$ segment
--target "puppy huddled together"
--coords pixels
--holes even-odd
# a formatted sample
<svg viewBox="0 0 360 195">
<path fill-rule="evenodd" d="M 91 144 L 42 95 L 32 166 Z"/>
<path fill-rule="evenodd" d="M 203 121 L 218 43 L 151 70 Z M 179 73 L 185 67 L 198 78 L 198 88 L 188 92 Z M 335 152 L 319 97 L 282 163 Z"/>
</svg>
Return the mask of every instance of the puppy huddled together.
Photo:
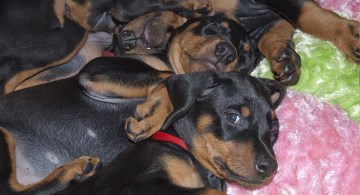
<svg viewBox="0 0 360 195">
<path fill-rule="evenodd" d="M 2 0 L 0 7 L 0 194 L 226 194 L 226 182 L 232 182 L 251 189 L 270 183 L 276 173 L 277 163 L 273 147 L 279 134 L 279 124 L 275 111 L 286 94 L 286 85 L 295 85 L 300 78 L 301 59 L 297 53 L 292 39 L 295 28 L 333 43 L 351 62 L 360 63 L 360 22 L 343 18 L 328 10 L 322 8 L 313 0 L 228 0 L 157 0 L 151 1 L 127 0 Z M 248 75 L 263 58 L 268 59 L 275 79 L 254 78 Z M 96 33 L 105 33 L 99 45 L 85 49 L 91 38 Z M 104 49 L 113 56 L 99 56 Z"/>
</svg>

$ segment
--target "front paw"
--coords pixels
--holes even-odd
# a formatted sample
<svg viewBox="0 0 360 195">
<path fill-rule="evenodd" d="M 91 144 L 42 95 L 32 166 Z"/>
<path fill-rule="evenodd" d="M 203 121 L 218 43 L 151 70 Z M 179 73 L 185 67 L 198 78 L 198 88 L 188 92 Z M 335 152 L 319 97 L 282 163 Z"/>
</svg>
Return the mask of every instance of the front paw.
<svg viewBox="0 0 360 195">
<path fill-rule="evenodd" d="M 345 24 L 338 27 L 340 28 L 336 30 L 334 37 L 334 43 L 350 61 L 360 64 L 360 23 L 356 21 L 352 20 L 346 20 L 347 22 L 343 23 Z"/>
<path fill-rule="evenodd" d="M 127 135 L 129 139 L 130 140 L 136 143 L 137 142 L 145 139 L 149 137 L 156 132 L 159 131 L 163 123 L 164 122 L 158 121 L 148 120 L 146 119 L 138 121 L 134 118 L 131 117 L 127 119 L 126 123 L 126 127 L 125 127 Z"/>
<path fill-rule="evenodd" d="M 286 85 L 295 85 L 299 80 L 301 72 L 300 68 L 301 66 L 301 59 L 294 49 L 293 43 L 291 42 L 292 43 L 288 43 L 286 47 L 279 52 L 273 59 L 270 63 L 271 65 L 271 69 L 274 75 L 275 75 L 275 79 L 281 82 Z"/>
<path fill-rule="evenodd" d="M 137 105 L 134 116 L 127 119 L 125 126 L 125 129 L 129 139 L 134 142 L 140 141 L 149 137 L 156 132 L 160 130 L 165 120 L 170 114 L 173 110 L 173 106 L 172 105 L 166 89 L 165 87 L 159 87 L 155 92 L 148 96 L 146 100 L 142 104 Z"/>
<path fill-rule="evenodd" d="M 54 172 L 58 174 L 58 178 L 60 182 L 64 185 L 68 185 L 78 183 L 90 177 L 96 173 L 101 167 L 102 169 L 102 164 L 99 158 L 94 158 L 86 156 L 81 157 L 71 161 L 68 163 L 56 169 Z"/>
</svg>

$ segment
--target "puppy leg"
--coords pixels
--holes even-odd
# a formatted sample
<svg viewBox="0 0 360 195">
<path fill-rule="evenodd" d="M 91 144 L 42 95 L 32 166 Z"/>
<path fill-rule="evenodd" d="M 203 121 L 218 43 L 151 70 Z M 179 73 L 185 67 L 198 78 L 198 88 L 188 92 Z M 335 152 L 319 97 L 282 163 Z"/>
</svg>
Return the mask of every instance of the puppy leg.
<svg viewBox="0 0 360 195">
<path fill-rule="evenodd" d="M 18 192 L 33 194 L 43 193 L 44 194 L 50 194 L 63 189 L 72 184 L 78 182 L 80 182 L 93 175 L 101 166 L 100 159 L 84 156 L 74 160 L 56 169 L 48 176 L 37 183 L 25 186 L 19 183 L 16 177 L 16 170 L 15 147 L 15 141 L 10 133 L 5 129 L 0 127 L 0 139 L 1 141 L 0 150 L 2 158 L 0 158 L 1 177 L 0 184 L 0 191 L 5 193 Z"/>
<path fill-rule="evenodd" d="M 327 10 L 321 7 L 314 0 L 268 0 L 269 5 L 282 14 L 301 30 L 312 35 L 324 40 L 330 41 L 350 60 L 356 63 L 360 64 L 360 22 L 343 18 L 330 10 Z"/>
<path fill-rule="evenodd" d="M 294 27 L 290 23 L 285 20 L 281 19 L 275 23 L 271 29 L 261 37 L 260 41 L 258 46 L 260 51 L 270 63 L 271 69 L 275 76 L 275 78 L 285 84 L 292 85 L 296 84 L 298 82 L 300 74 L 301 60 L 299 55 L 295 52 L 294 48 L 295 46 L 293 42 Z"/>
<path fill-rule="evenodd" d="M 96 33 L 89 33 L 87 40 L 81 49 L 71 61 L 64 64 L 60 64 L 60 65 L 48 68 L 38 73 L 34 76 L 24 81 L 19 85 L 17 86 L 15 90 L 18 90 L 46 83 L 52 82 L 58 80 L 67 78 L 76 75 L 85 65 L 87 63 L 91 60 L 102 55 L 103 50 L 111 44 L 111 40 L 112 38 L 111 34 L 104 32 L 98 32 Z"/>
<path fill-rule="evenodd" d="M 148 62 L 152 60 L 142 59 L 137 56 L 133 57 L 115 58 L 108 58 L 106 57 L 98 58 L 88 63 L 79 75 L 79 83 L 90 98 L 92 98 L 105 101 L 118 98 L 142 98 L 148 96 L 153 88 L 157 87 L 164 79 L 173 74 L 173 73 L 166 71 L 160 71 L 149 66 Z M 156 60 L 152 63 L 158 62 Z"/>
<path fill-rule="evenodd" d="M 315 2 L 309 0 L 304 2 L 301 8 L 301 13 L 298 20 L 297 24 L 301 30 L 305 32 L 313 35 L 319 38 L 330 41 L 350 60 L 356 63 L 360 64 L 360 24 L 358 21 L 346 19 L 339 16 L 335 13 L 331 11 L 322 8 Z"/>
<path fill-rule="evenodd" d="M 134 116 L 127 119 L 125 128 L 129 139 L 135 142 L 140 141 L 149 137 L 155 132 L 160 130 L 167 116 L 173 111 L 173 107 L 166 88 L 164 84 L 162 84 L 151 90 L 144 103 L 137 105 L 136 110 Z"/>
</svg>

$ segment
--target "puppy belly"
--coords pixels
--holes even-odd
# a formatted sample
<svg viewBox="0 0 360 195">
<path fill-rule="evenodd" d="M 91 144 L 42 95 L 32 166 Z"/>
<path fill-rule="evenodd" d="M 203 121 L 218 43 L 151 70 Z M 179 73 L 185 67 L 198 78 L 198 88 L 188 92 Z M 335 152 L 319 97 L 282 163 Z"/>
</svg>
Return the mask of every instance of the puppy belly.
<svg viewBox="0 0 360 195">
<path fill-rule="evenodd" d="M 15 150 L 16 164 L 16 173 L 17 179 L 22 185 L 31 184 L 37 182 L 44 178 L 48 175 L 56 168 L 64 164 L 68 160 L 60 155 L 58 155 L 53 151 L 48 150 L 48 151 L 43 150 L 40 148 L 35 148 L 25 149 L 21 148 L 25 145 L 17 145 Z"/>
<path fill-rule="evenodd" d="M 21 184 L 25 185 L 34 183 L 42 179 L 45 175 L 40 172 L 35 170 L 33 164 L 30 163 L 29 159 L 26 159 L 22 151 L 18 150 L 15 151 L 16 163 L 16 173 L 17 179 Z"/>
</svg>

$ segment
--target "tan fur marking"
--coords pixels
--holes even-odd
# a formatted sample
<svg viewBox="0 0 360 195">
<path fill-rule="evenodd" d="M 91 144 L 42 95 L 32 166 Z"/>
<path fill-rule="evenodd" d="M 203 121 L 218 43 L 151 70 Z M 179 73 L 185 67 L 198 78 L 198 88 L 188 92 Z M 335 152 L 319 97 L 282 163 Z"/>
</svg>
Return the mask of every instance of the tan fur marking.
<svg viewBox="0 0 360 195">
<path fill-rule="evenodd" d="M 183 187 L 190 188 L 200 188 L 205 186 L 201 179 L 200 175 L 199 174 L 195 168 L 190 164 L 184 160 L 180 158 L 173 156 L 165 155 L 161 157 L 161 158 L 168 176 L 173 184 Z"/>
<path fill-rule="evenodd" d="M 248 43 L 244 43 L 243 47 L 244 51 L 249 52 L 251 51 L 251 45 Z"/>
<path fill-rule="evenodd" d="M 90 14 L 91 10 L 91 1 L 86 1 L 84 5 L 79 4 L 73 0 L 55 0 L 53 6 L 54 11 L 56 16 L 59 20 L 62 25 L 64 22 L 64 17 L 66 17 L 72 20 L 77 23 L 85 29 L 89 30 L 91 28 L 89 24 L 88 23 L 88 18 Z"/>
<path fill-rule="evenodd" d="M 77 55 L 78 55 L 82 56 L 83 62 L 83 64 L 77 64 L 79 65 L 78 69 L 74 70 L 70 74 L 66 75 L 53 75 L 52 68 L 56 68 L 56 66 L 50 67 L 36 74 L 19 85 L 15 90 L 19 90 L 25 88 L 31 87 L 50 82 L 63 79 L 68 78 L 77 74 L 81 69 L 83 67 L 90 61 L 95 58 L 98 57 L 102 56 L 102 50 L 97 48 L 93 42 L 86 42 Z M 59 64 L 60 67 L 64 64 Z M 51 74 L 51 80 L 49 76 L 50 76 Z"/>
<path fill-rule="evenodd" d="M 60 179 L 58 180 L 63 184 L 67 184 L 71 182 L 77 175 L 83 175 L 83 171 L 85 166 L 89 163 L 91 163 L 93 167 L 100 163 L 100 159 L 86 156 L 81 157 L 71 161 L 64 165 L 56 169 L 51 174 Z M 94 169 L 93 171 L 86 175 L 86 177 L 89 177 L 95 174 L 95 173 Z"/>
<path fill-rule="evenodd" d="M 224 28 L 229 28 L 229 24 L 227 22 L 223 22 L 219 25 Z"/>
<path fill-rule="evenodd" d="M 303 5 L 299 19 L 299 27 L 302 31 L 310 34 L 322 39 L 330 41 L 335 41 L 336 37 L 334 38 L 336 29 L 340 28 L 344 22 L 344 19 L 339 16 L 333 12 L 320 7 L 317 3 L 310 1 L 304 1 Z"/>
<path fill-rule="evenodd" d="M 22 191 L 24 188 L 24 186 L 19 183 L 16 176 L 16 167 L 15 148 L 15 140 L 9 131 L 2 127 L 0 127 L 0 131 L 2 131 L 3 132 L 5 136 L 5 140 L 7 141 L 9 149 L 10 160 L 11 162 L 11 167 L 12 171 L 9 179 L 9 183 L 12 189 L 13 189 L 16 191 Z"/>
<path fill-rule="evenodd" d="M 210 11 L 209 15 L 213 15 L 219 13 L 224 13 L 226 14 L 228 18 L 235 20 L 233 21 L 238 21 L 236 17 L 235 18 L 234 13 L 238 3 L 238 0 L 225 0 L 227 1 L 219 0 L 209 0 L 210 4 L 212 8 L 211 13 Z"/>
<path fill-rule="evenodd" d="M 180 7 L 186 8 L 188 9 L 197 10 L 206 7 L 209 12 L 212 8 L 210 2 L 207 0 L 195 0 L 197 1 L 191 0 L 182 0 L 184 1 L 180 1 Z M 196 13 L 195 13 L 195 16 L 193 17 L 199 17 L 203 15 Z"/>
<path fill-rule="evenodd" d="M 276 119 L 276 115 L 275 111 L 272 111 L 270 115 L 271 119 L 271 120 L 275 120 Z"/>
<path fill-rule="evenodd" d="M 191 37 L 190 32 L 191 31 L 185 30 L 188 33 L 182 33 L 179 35 L 175 37 L 170 46 L 169 49 L 168 55 L 170 63 L 172 66 L 173 71 L 177 74 L 184 74 L 185 72 L 183 66 L 183 64 L 181 60 L 184 49 L 183 47 L 184 47 L 182 43 L 185 38 L 186 40 L 186 37 Z M 188 29 L 192 29 L 198 25 L 200 23 L 192 23 L 188 28 Z"/>
<path fill-rule="evenodd" d="M 160 130 L 167 116 L 173 111 L 173 107 L 166 88 L 165 85 L 160 85 L 148 91 L 147 98 L 144 103 L 137 105 L 136 110 L 136 115 L 143 119 L 139 121 L 132 117 L 128 118 L 126 126 L 130 127 L 132 134 L 127 134 L 130 140 L 141 140 L 149 137 L 155 132 Z M 156 105 L 156 107 L 153 106 Z"/>
<path fill-rule="evenodd" d="M 258 175 L 256 170 L 254 161 L 256 156 L 254 147 L 251 142 L 237 143 L 230 141 L 226 141 L 220 140 L 213 135 L 209 133 L 201 133 L 203 131 L 200 131 L 200 134 L 195 137 L 193 143 L 192 152 L 197 160 L 204 166 L 216 175 L 221 178 L 227 180 L 234 181 L 241 185 L 252 188 L 258 186 L 248 182 L 231 177 L 216 161 L 215 158 L 220 158 L 232 172 L 241 176 L 252 179 L 256 179 L 265 183 L 270 179 L 268 178 L 264 180 Z"/>
<path fill-rule="evenodd" d="M 65 11 L 66 7 L 65 9 L 65 4 L 64 0 L 54 0 L 53 8 L 56 16 L 61 24 L 61 27 L 63 27 L 64 21 Z"/>
<path fill-rule="evenodd" d="M 37 85 L 44 83 L 43 81 L 41 82 L 37 80 L 30 80 L 29 83 L 26 80 L 37 74 L 42 71 L 48 68 L 60 65 L 70 61 L 78 52 L 85 43 L 87 39 L 87 33 L 85 33 L 85 35 L 80 42 L 69 55 L 64 58 L 49 64 L 40 68 L 30 70 L 26 70 L 15 75 L 5 84 L 4 88 L 5 94 L 9 93 L 13 91 L 22 89 Z"/>
<path fill-rule="evenodd" d="M 207 114 L 202 114 L 204 115 L 199 116 L 197 124 L 197 129 L 203 132 L 206 132 L 206 128 L 213 123 L 213 117 L 211 115 Z"/>
<path fill-rule="evenodd" d="M 27 79 L 42 71 L 44 69 L 42 68 L 36 68 L 38 69 L 27 70 L 20 72 L 15 75 L 10 79 L 7 82 L 4 86 L 4 93 L 6 94 L 15 91 L 18 86 L 22 82 Z"/>
<path fill-rule="evenodd" d="M 9 180 L 10 187 L 15 191 L 18 192 L 26 191 L 31 189 L 36 188 L 47 183 L 49 183 L 55 180 L 59 180 L 63 184 L 68 184 L 71 180 L 75 178 L 76 175 L 82 175 L 85 164 L 89 161 L 94 165 L 98 164 L 101 160 L 97 158 L 85 157 L 81 157 L 72 161 L 69 163 L 56 169 L 49 175 L 45 178 L 38 182 L 34 184 L 27 185 L 23 185 L 18 182 L 16 174 L 16 168 L 15 145 L 15 141 L 12 135 L 4 128 L 0 127 L 0 129 L 4 134 L 9 147 L 9 151 L 12 171 Z M 92 176 L 95 172 L 90 172 L 87 176 Z"/>
<path fill-rule="evenodd" d="M 141 87 L 129 86 L 119 83 L 113 83 L 107 80 L 99 79 L 99 81 L 87 81 L 83 84 L 87 89 L 96 93 L 105 95 L 110 92 L 115 95 L 125 98 L 146 97 L 147 93 L 148 86 Z"/>
<path fill-rule="evenodd" d="M 276 22 L 273 26 L 268 32 L 264 34 L 262 38 L 261 38 L 258 46 L 260 51 L 265 57 L 267 59 L 271 62 L 275 63 L 275 58 L 281 51 L 283 49 L 287 47 L 287 43 L 292 40 L 293 32 L 294 34 L 294 28 L 290 23 L 285 20 L 281 20 L 277 22 Z"/>
<path fill-rule="evenodd" d="M 76 22 L 85 29 L 89 30 L 91 27 L 88 23 L 88 19 L 90 15 L 91 11 L 91 1 L 85 1 L 87 2 L 83 5 L 81 5 L 72 0 L 64 0 L 66 1 L 66 5 L 69 7 L 69 11 L 65 13 L 66 17 Z"/>
<path fill-rule="evenodd" d="M 173 75 L 175 75 L 171 72 L 162 72 L 164 73 L 160 73 L 158 76 L 163 79 L 165 80 L 167 78 Z"/>
<path fill-rule="evenodd" d="M 171 71 L 170 69 L 163 61 L 156 57 L 148 55 L 136 55 L 135 57 L 140 60 L 144 62 L 150 66 L 151 67 L 157 70 L 162 71 Z"/>
<path fill-rule="evenodd" d="M 243 116 L 243 117 L 248 118 L 250 116 L 251 112 L 249 108 L 250 107 L 244 106 L 241 108 L 241 112 Z"/>
</svg>

